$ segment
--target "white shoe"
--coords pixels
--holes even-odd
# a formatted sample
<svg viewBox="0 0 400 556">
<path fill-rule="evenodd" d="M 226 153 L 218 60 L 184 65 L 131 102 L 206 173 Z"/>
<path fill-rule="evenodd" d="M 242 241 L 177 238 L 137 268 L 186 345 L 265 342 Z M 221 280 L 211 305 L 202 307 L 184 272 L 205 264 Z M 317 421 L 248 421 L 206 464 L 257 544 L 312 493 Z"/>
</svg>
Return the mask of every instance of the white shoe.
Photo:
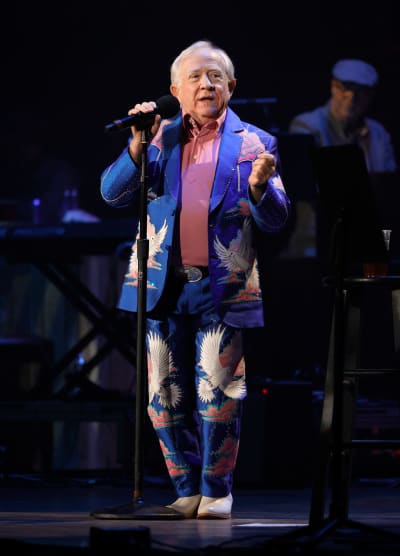
<svg viewBox="0 0 400 556">
<path fill-rule="evenodd" d="M 201 500 L 201 494 L 187 497 L 180 497 L 171 504 L 165 507 L 171 508 L 178 512 L 183 514 L 185 518 L 192 518 L 196 516 L 197 511 L 199 504 Z"/>
<path fill-rule="evenodd" d="M 231 519 L 231 513 L 233 498 L 231 494 L 230 494 L 225 497 L 217 498 L 203 496 L 197 511 L 197 519 Z"/>
</svg>

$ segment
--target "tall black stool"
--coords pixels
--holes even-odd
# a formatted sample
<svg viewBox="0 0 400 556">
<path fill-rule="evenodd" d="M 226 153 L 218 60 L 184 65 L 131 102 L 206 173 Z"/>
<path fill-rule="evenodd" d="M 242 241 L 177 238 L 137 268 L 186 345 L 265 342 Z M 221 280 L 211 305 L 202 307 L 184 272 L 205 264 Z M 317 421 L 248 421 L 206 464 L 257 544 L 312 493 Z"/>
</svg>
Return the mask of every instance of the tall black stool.
<svg viewBox="0 0 400 556">
<path fill-rule="evenodd" d="M 383 366 L 379 367 L 366 365 L 360 367 L 360 355 L 363 323 L 362 296 L 378 289 L 387 291 L 390 295 L 392 290 L 400 288 L 400 276 L 383 276 L 374 278 L 354 277 L 344 278 L 341 284 L 337 284 L 330 278 L 324 280 L 325 285 L 335 287 L 335 302 L 333 316 L 320 429 L 320 457 L 313 491 L 310 515 L 310 524 L 312 528 L 321 527 L 324 523 L 328 528 L 350 524 L 370 532 L 381 531 L 362 524 L 358 524 L 348 519 L 349 491 L 351 478 L 353 450 L 358 447 L 396 448 L 400 446 L 400 439 L 381 440 L 377 439 L 354 439 L 355 429 L 354 425 L 358 386 L 362 380 L 373 377 L 378 383 L 387 376 L 394 376 L 400 379 L 400 368 Z M 328 520 L 325 517 L 326 491 L 330 470 L 331 498 Z M 391 312 L 391 306 L 384 304 L 381 310 Z M 394 354 L 393 336 L 387 340 L 392 344 Z M 385 363 L 395 360 L 389 355 Z M 375 314 L 377 320 L 383 315 Z"/>
<path fill-rule="evenodd" d="M 358 366 L 360 351 L 361 330 L 364 323 L 360 303 L 360 295 L 368 290 L 381 289 L 392 290 L 400 288 L 400 276 L 383 276 L 374 278 L 350 277 L 337 281 L 333 278 L 325 278 L 323 281 L 326 286 L 334 288 L 335 295 L 324 392 L 324 400 L 322 406 L 318 455 L 316 459 L 308 525 L 297 529 L 274 539 L 271 544 L 277 547 L 295 547 L 298 552 L 303 548 L 310 549 L 333 533 L 344 535 L 357 532 L 367 539 L 376 538 L 381 542 L 386 541 L 400 547 L 400 535 L 387 530 L 381 529 L 349 518 L 349 492 L 351 484 L 353 450 L 358 447 L 371 447 L 388 448 L 400 446 L 400 439 L 383 440 L 354 438 L 354 428 L 357 391 L 357 383 L 364 378 L 373 376 L 379 381 L 386 375 L 397 375 L 400 379 L 400 368 L 371 368 Z M 330 487 L 330 499 L 328 504 L 328 487 Z M 329 506 L 328 516 L 325 506 Z M 346 540 L 351 541 L 351 534 Z"/>
</svg>

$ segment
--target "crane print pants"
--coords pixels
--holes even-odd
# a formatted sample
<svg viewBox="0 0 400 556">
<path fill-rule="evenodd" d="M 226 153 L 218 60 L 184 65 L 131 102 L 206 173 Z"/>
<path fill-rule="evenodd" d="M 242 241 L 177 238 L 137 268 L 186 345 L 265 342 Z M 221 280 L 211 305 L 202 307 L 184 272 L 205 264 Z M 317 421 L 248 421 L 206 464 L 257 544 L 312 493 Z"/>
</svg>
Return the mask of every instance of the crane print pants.
<svg viewBox="0 0 400 556">
<path fill-rule="evenodd" d="M 243 399 L 246 395 L 245 370 L 241 329 L 226 326 L 214 311 L 208 276 L 196 282 L 178 282 L 167 288 L 167 294 L 157 310 L 148 314 L 146 337 L 149 394 L 148 413 L 158 438 L 169 475 L 179 497 L 200 494 L 211 497 L 225 497 L 231 492 L 234 472 L 238 453 Z"/>
</svg>

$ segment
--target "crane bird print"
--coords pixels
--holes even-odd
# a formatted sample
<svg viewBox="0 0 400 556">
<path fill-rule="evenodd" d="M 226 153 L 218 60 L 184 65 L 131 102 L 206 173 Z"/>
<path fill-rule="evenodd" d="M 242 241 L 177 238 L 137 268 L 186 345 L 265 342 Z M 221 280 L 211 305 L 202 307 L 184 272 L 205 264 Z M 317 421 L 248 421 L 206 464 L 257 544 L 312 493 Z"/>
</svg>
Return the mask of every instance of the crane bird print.
<svg viewBox="0 0 400 556">
<path fill-rule="evenodd" d="M 149 242 L 149 249 L 147 265 L 150 268 L 161 270 L 161 265 L 156 259 L 156 255 L 162 252 L 162 245 L 166 236 L 168 227 L 165 219 L 161 227 L 157 232 L 154 224 L 150 220 L 149 216 L 147 216 L 147 227 L 148 231 L 147 235 Z M 129 262 L 128 272 L 126 275 L 127 278 L 132 278 L 137 282 L 138 272 L 138 260 L 136 248 L 136 242 L 133 247 Z"/>
<path fill-rule="evenodd" d="M 175 407 L 179 402 L 182 396 L 182 392 L 179 386 L 173 381 L 173 377 L 175 370 L 171 352 L 166 342 L 158 335 L 150 331 L 147 337 L 148 349 L 149 402 L 151 403 L 156 395 L 158 396 L 160 405 L 166 408 Z"/>
<path fill-rule="evenodd" d="M 201 378 L 198 385 L 198 393 L 200 398 L 206 402 L 211 402 L 215 397 L 214 391 L 217 387 L 227 396 L 234 399 L 240 399 L 246 394 L 245 375 L 235 377 L 230 370 L 232 366 L 229 365 L 232 354 L 237 351 L 229 343 L 220 353 L 220 347 L 224 332 L 223 326 L 218 326 L 216 329 L 207 331 L 203 338 L 201 345 L 200 365 L 207 376 Z M 227 364 L 225 367 L 224 362 Z"/>
</svg>

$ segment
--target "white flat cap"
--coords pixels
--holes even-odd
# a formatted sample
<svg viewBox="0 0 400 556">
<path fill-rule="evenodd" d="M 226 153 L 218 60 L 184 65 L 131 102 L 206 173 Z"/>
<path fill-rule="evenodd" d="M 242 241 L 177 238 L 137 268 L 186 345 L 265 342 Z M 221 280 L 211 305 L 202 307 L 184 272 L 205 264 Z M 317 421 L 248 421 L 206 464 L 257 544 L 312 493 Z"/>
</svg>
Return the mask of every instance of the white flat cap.
<svg viewBox="0 0 400 556">
<path fill-rule="evenodd" d="M 332 76 L 340 81 L 350 82 L 369 87 L 374 87 L 378 84 L 379 78 L 377 72 L 373 66 L 359 59 L 341 59 L 332 67 Z"/>
</svg>

